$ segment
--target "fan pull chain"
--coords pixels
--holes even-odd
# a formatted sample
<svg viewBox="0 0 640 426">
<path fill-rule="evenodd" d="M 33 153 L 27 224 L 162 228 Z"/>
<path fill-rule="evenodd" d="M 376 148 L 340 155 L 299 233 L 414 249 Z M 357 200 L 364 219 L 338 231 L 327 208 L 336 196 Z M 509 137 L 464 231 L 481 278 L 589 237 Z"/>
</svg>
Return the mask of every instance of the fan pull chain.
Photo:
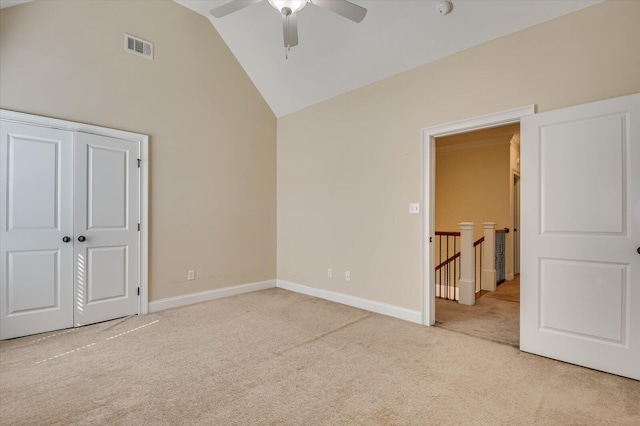
<svg viewBox="0 0 640 426">
<path fill-rule="evenodd" d="M 289 29 L 289 20 L 290 14 L 286 14 L 288 15 L 285 15 L 285 26 L 284 30 L 285 38 L 286 40 L 288 35 Z M 290 45 L 287 45 L 285 48 L 285 59 L 288 60 L 288 54 L 290 50 Z"/>
</svg>

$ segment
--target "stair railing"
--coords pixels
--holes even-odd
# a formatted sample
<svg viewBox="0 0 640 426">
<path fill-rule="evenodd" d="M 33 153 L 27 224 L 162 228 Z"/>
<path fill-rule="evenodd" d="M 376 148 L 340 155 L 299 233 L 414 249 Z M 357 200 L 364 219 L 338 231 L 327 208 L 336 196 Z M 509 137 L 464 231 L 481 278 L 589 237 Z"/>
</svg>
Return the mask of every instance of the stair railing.
<svg viewBox="0 0 640 426">
<path fill-rule="evenodd" d="M 476 293 L 481 290 L 495 290 L 495 286 L 505 280 L 505 236 L 509 232 L 508 228 L 495 230 L 495 223 L 485 222 L 485 236 L 478 239 L 473 243 L 473 267 Z M 437 265 L 435 269 L 435 275 L 436 297 L 444 299 L 459 301 L 459 287 L 458 283 L 461 277 L 460 265 L 462 260 L 462 255 L 459 249 L 461 233 L 450 231 L 435 231 L 435 247 L 437 251 Z M 486 237 L 495 244 L 485 254 L 484 245 Z M 485 282 L 487 278 L 495 283 Z"/>
<path fill-rule="evenodd" d="M 482 284 L 483 276 L 482 272 L 483 260 L 483 249 L 485 238 L 484 236 L 474 242 L 473 247 L 474 247 L 475 269 L 475 273 L 476 293 L 482 289 Z"/>
<path fill-rule="evenodd" d="M 449 300 L 458 300 L 457 281 L 460 275 L 460 232 L 439 232 L 435 232 L 438 263 L 435 269 L 436 297 Z"/>
</svg>

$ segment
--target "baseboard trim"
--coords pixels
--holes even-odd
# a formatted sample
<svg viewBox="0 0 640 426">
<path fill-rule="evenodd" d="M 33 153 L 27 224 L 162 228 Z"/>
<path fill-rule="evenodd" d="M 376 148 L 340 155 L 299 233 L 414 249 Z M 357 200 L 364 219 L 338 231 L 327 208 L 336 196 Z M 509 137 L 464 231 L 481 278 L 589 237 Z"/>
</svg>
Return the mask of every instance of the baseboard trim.
<svg viewBox="0 0 640 426">
<path fill-rule="evenodd" d="M 422 312 L 344 294 L 306 286 L 282 280 L 268 280 L 264 281 L 233 286 L 152 301 L 149 304 L 149 313 L 227 297 L 276 287 L 361 309 L 415 323 L 422 324 Z"/>
<path fill-rule="evenodd" d="M 276 286 L 283 289 L 315 297 L 357 308 L 396 318 L 415 323 L 422 324 L 422 313 L 419 311 L 412 310 L 396 306 L 344 294 L 306 286 L 282 280 L 276 280 Z"/>
<path fill-rule="evenodd" d="M 256 282 L 200 292 L 153 301 L 148 304 L 150 313 L 206 301 L 257 291 L 276 287 L 276 280 L 268 280 L 266 281 Z"/>
</svg>

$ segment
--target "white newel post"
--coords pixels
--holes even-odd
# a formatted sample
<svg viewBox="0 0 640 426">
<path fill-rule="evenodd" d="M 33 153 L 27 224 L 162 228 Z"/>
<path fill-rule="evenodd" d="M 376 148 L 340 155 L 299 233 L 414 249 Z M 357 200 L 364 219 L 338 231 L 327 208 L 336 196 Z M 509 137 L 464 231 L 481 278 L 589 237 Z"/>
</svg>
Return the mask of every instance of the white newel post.
<svg viewBox="0 0 640 426">
<path fill-rule="evenodd" d="M 460 228 L 461 237 L 460 262 L 460 279 L 458 283 L 459 291 L 459 298 L 458 303 L 466 305 L 475 305 L 475 292 L 476 288 L 475 277 L 475 257 L 473 248 L 474 232 L 474 223 L 468 222 L 463 222 L 458 224 Z"/>
<path fill-rule="evenodd" d="M 496 275 L 497 273 L 495 267 L 495 229 L 496 223 L 492 222 L 484 222 L 484 234 L 482 276 L 482 290 L 492 291 L 496 291 Z"/>
</svg>

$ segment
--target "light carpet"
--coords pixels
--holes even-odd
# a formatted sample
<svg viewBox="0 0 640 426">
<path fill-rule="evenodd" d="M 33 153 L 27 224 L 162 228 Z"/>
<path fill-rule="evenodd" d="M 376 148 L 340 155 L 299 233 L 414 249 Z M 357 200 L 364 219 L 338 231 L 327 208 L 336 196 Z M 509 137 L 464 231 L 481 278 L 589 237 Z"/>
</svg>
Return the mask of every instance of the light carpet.
<svg viewBox="0 0 640 426">
<path fill-rule="evenodd" d="M 519 284 L 519 275 L 515 280 L 500 284 L 495 291 L 486 293 L 476 299 L 475 304 L 470 306 L 460 304 L 454 301 L 440 299 L 436 299 L 436 326 L 461 333 L 490 340 L 496 342 L 510 345 L 519 348 L 520 299 Z"/>
<path fill-rule="evenodd" d="M 83 424 L 120 425 L 419 425 L 470 424 L 494 425 L 533 424 L 597 424 L 640 425 L 639 382 L 523 353 L 514 348 L 435 327 L 430 328 L 279 289 L 272 289 L 70 330 L 0 342 L 0 418 L 2 424 L 55 425 Z"/>
<path fill-rule="evenodd" d="M 494 298 L 519 303 L 520 301 L 520 278 L 518 274 L 513 281 L 506 281 L 499 285 L 495 291 L 487 293 L 484 297 Z"/>
</svg>

